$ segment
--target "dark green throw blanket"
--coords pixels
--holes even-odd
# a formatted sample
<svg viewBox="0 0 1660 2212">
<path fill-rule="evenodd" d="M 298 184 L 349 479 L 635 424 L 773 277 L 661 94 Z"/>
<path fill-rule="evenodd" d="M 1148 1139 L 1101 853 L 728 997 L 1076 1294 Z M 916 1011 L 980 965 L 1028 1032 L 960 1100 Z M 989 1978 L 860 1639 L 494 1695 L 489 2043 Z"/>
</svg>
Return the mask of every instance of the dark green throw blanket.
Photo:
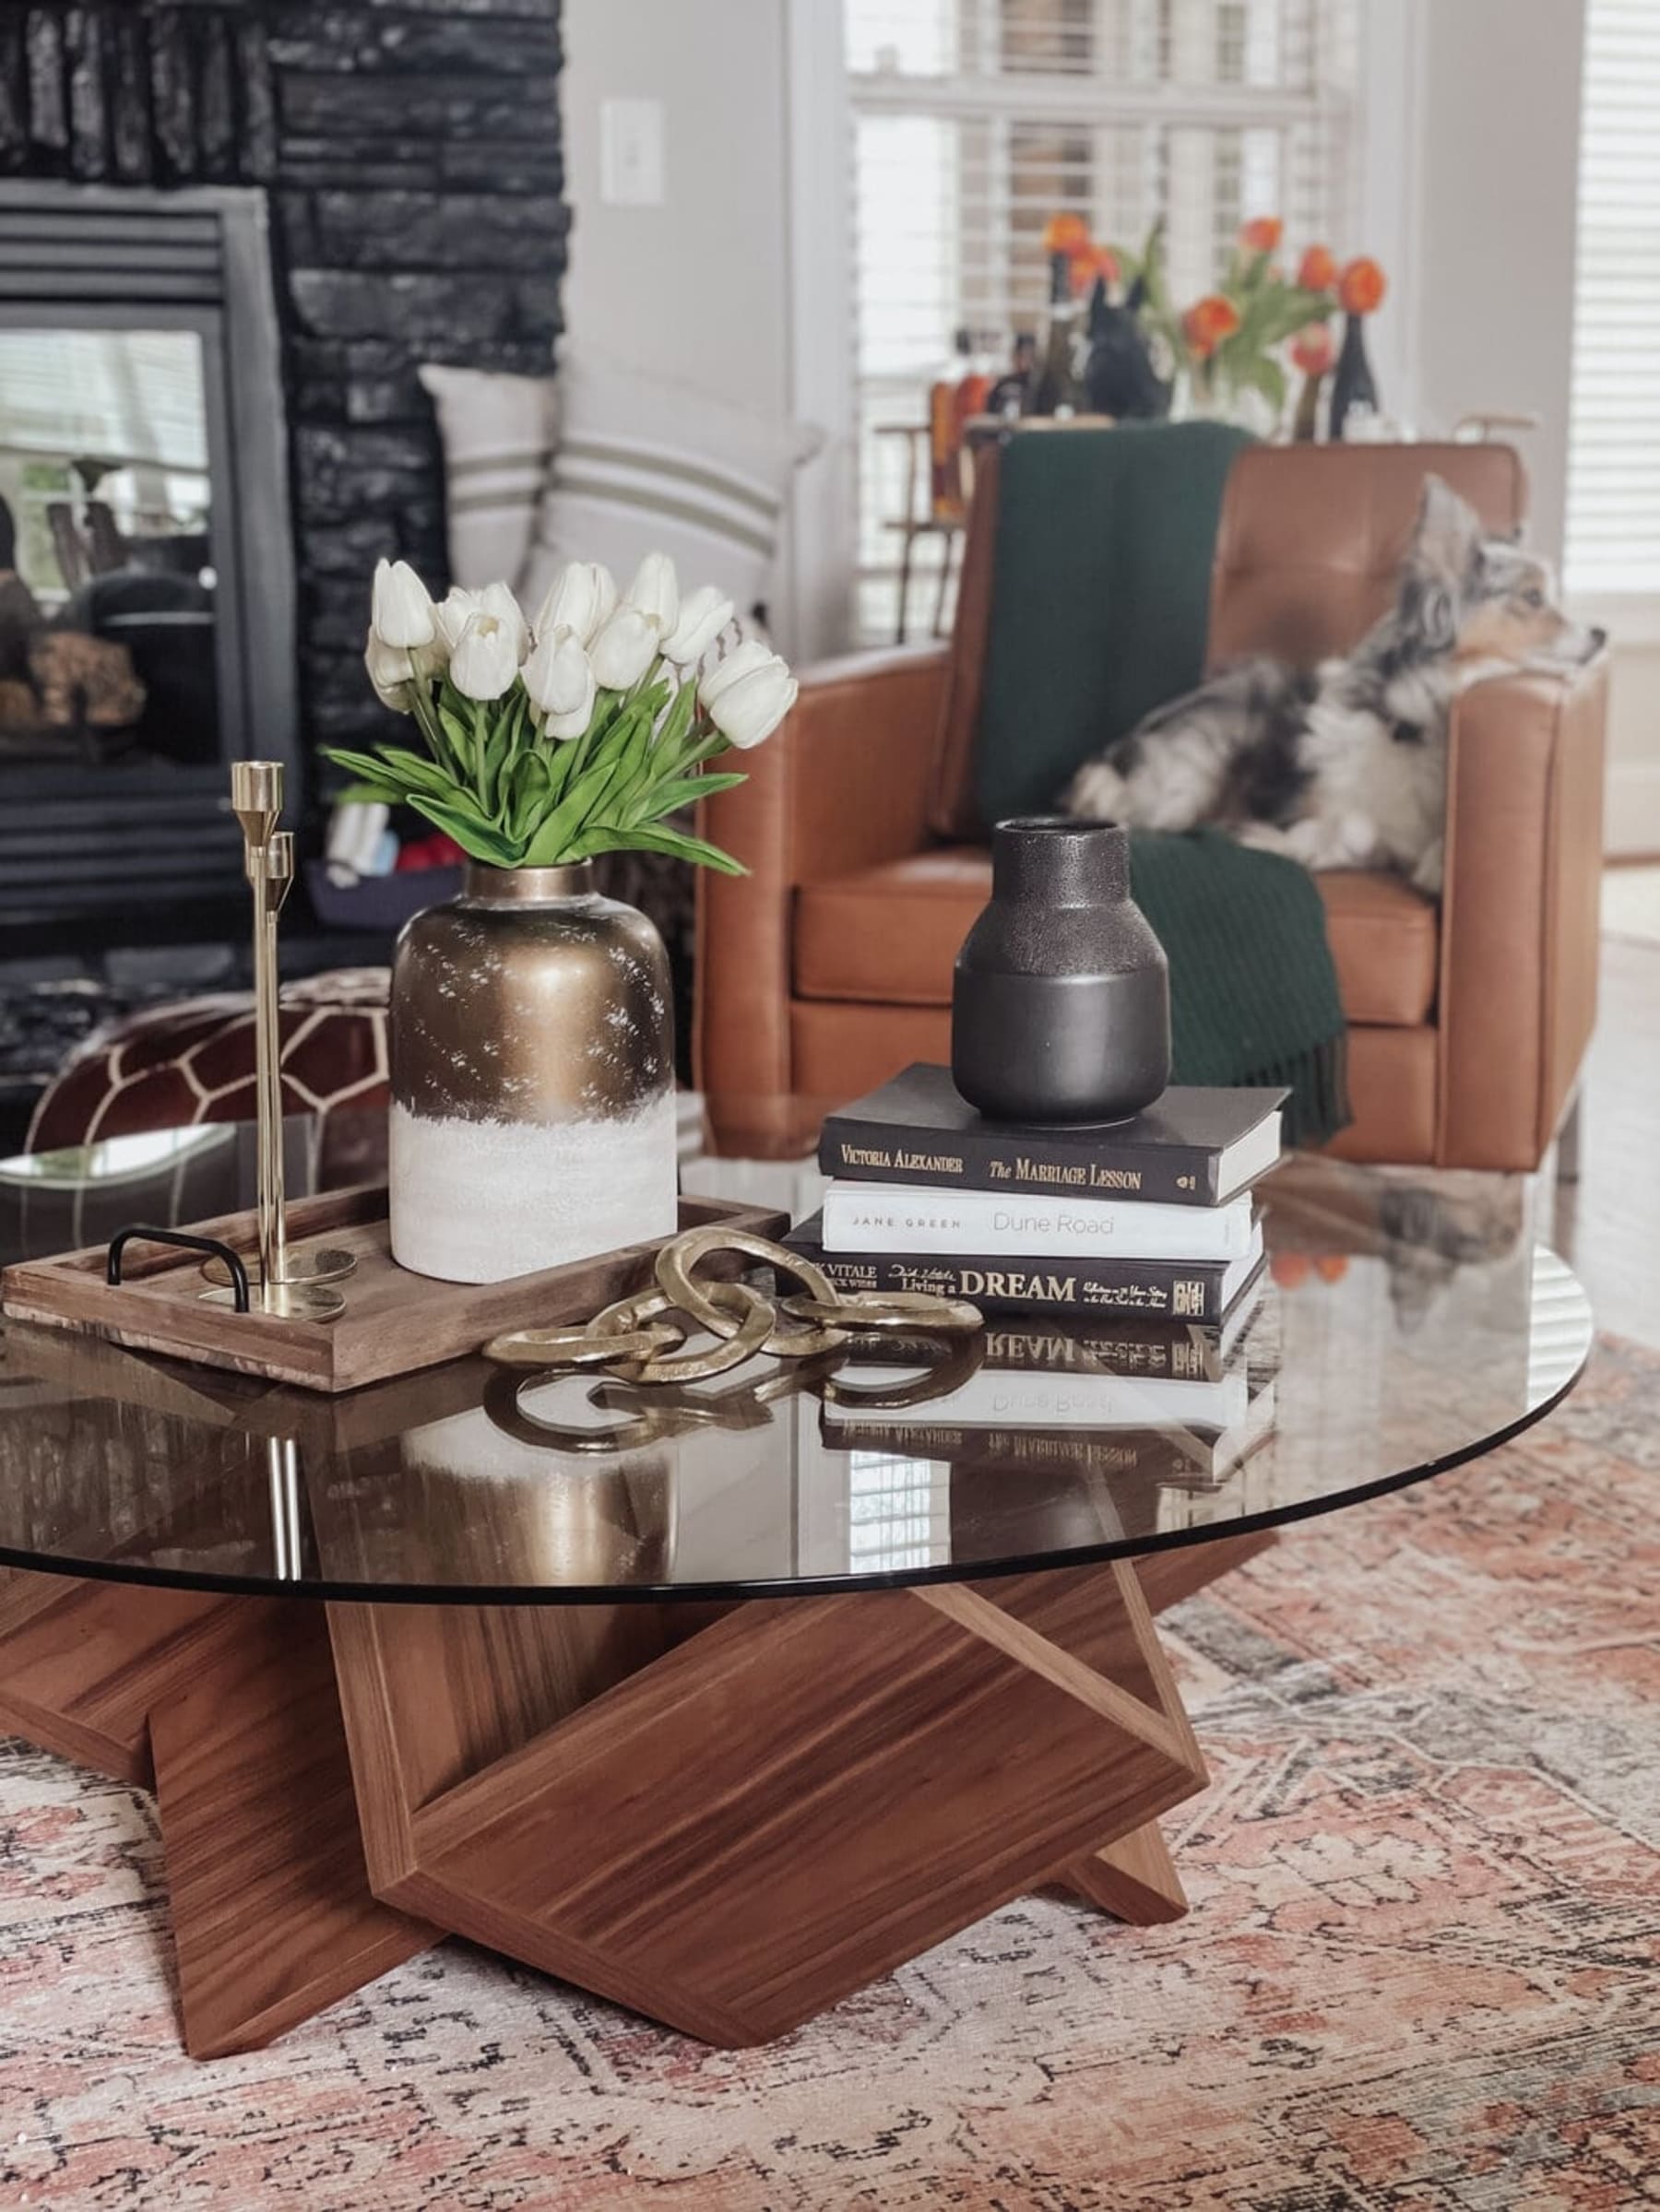
<svg viewBox="0 0 1660 2212">
<path fill-rule="evenodd" d="M 1345 1076 L 1346 1030 L 1325 934 L 1323 905 L 1311 875 L 1296 861 L 1242 847 L 1216 830 L 1180 834 L 1132 833 L 1132 893 L 1160 940 L 1169 960 L 1174 1081 L 1185 1084 L 1286 1084 L 1292 1093 L 1285 1106 L 1286 1141 L 1319 1144 L 1346 1125 L 1350 1118 Z"/>
<path fill-rule="evenodd" d="M 1075 768 L 1134 726 L 1152 708 L 1195 686 L 1204 672 L 1210 575 L 1224 484 L 1245 433 L 1211 422 L 1015 434 L 1002 453 L 984 702 L 975 751 L 975 796 L 983 822 L 1054 810 Z M 1300 866 L 1204 830 L 1180 836 L 1136 833 L 1132 842 L 1133 891 L 1170 959 L 1175 1081 L 1185 1083 L 1287 1083 L 1287 1137 L 1319 1143 L 1349 1120 L 1344 1071 L 1346 1029 L 1317 888 Z"/>
</svg>

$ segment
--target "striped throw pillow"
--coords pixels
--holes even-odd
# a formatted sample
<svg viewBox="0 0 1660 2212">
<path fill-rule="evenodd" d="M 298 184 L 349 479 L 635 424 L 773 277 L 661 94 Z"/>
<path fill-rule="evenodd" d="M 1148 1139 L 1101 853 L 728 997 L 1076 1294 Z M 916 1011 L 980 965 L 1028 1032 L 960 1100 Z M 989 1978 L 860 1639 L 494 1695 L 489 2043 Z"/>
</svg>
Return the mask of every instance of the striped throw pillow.
<svg viewBox="0 0 1660 2212">
<path fill-rule="evenodd" d="M 662 379 L 575 345 L 563 349 L 560 361 L 561 435 L 552 454 L 518 591 L 524 605 L 534 609 L 558 569 L 575 558 L 603 561 L 624 585 L 646 551 L 669 552 L 687 586 L 713 583 L 729 595 L 742 613 L 765 606 L 780 544 L 793 471 L 819 448 L 818 433 Z"/>
<path fill-rule="evenodd" d="M 420 380 L 434 403 L 445 457 L 448 547 L 452 583 L 475 589 L 498 580 L 512 581 L 520 574 L 527 557 L 559 420 L 554 378 L 530 377 L 429 364 L 420 368 Z"/>
</svg>

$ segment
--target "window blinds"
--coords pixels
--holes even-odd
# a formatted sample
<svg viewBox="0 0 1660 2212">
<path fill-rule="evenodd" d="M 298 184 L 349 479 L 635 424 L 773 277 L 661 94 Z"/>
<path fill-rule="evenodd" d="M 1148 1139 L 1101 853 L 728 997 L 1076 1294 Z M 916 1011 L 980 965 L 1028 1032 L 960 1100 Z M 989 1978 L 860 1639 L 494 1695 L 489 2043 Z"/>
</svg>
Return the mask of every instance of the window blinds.
<svg viewBox="0 0 1660 2212">
<path fill-rule="evenodd" d="M 1165 217 L 1171 286 L 1178 299 L 1198 298 L 1214 281 L 1239 222 L 1263 213 L 1285 217 L 1288 258 L 1315 238 L 1347 245 L 1358 0 L 846 0 L 846 50 L 854 125 L 855 298 L 860 458 L 860 573 L 857 625 L 862 636 L 893 634 L 907 454 L 893 425 L 926 420 L 928 384 L 951 368 L 955 332 L 968 328 L 1004 366 L 1016 333 L 1042 331 L 1049 284 L 1040 235 L 1052 212 L 1076 209 L 1101 241 L 1140 245 L 1156 216 Z M 911 614 L 931 606 L 931 579 L 921 580 Z"/>
<path fill-rule="evenodd" d="M 1654 0 L 1588 0 L 1583 85 L 1567 528 L 1567 584 L 1580 593 L 1660 594 L 1660 8 Z"/>
</svg>

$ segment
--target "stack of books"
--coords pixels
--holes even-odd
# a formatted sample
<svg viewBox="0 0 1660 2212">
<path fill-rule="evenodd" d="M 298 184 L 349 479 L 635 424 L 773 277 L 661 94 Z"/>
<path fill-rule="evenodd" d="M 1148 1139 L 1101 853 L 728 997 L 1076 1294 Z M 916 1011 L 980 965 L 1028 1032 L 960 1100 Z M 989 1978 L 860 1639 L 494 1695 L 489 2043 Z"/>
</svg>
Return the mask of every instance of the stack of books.
<svg viewBox="0 0 1660 2212">
<path fill-rule="evenodd" d="M 986 1123 L 956 1094 L 947 1069 L 919 1064 L 824 1123 L 818 1162 L 830 1181 L 822 1210 L 786 1239 L 843 1290 L 924 1291 L 971 1300 L 990 1318 L 971 1374 L 936 1392 L 916 1381 L 929 1350 L 898 1338 L 855 1345 L 821 1413 L 823 1442 L 836 1449 L 932 1461 L 952 1470 L 953 1496 L 979 1496 L 977 1480 L 1015 1469 L 1052 1491 L 1055 1514 L 1109 1512 L 1127 1536 L 1187 1524 L 1192 1496 L 1215 1493 L 1251 1456 L 1274 1428 L 1275 1354 L 1253 1327 L 1266 1274 L 1253 1188 L 1280 1160 L 1282 1090 L 1172 1088 L 1135 1120 L 1105 1128 L 1020 1129 Z"/>
<path fill-rule="evenodd" d="M 972 1301 L 989 1314 L 1047 1312 L 1089 1320 L 1126 1316 L 1222 1328 L 1260 1285 L 1264 1254 L 1251 1189 L 1280 1159 L 1282 1090 L 1173 1087 L 1134 1120 L 1104 1128 L 1021 1129 L 985 1122 L 958 1096 L 946 1068 L 919 1064 L 824 1123 L 818 1161 L 830 1180 L 823 1209 L 787 1240 L 820 1265 L 838 1289 L 934 1292 Z"/>
</svg>

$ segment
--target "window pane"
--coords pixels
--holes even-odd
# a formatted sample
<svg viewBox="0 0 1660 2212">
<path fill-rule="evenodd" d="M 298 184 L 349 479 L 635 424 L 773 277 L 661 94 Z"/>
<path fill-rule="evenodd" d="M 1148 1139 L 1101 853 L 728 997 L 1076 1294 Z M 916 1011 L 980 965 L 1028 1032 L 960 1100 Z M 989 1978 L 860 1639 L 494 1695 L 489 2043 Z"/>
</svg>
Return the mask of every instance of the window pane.
<svg viewBox="0 0 1660 2212">
<path fill-rule="evenodd" d="M 1098 241 L 1139 248 L 1156 217 L 1165 219 L 1171 288 L 1180 301 L 1213 288 L 1242 221 L 1270 212 L 1286 218 L 1287 257 L 1316 238 L 1343 244 L 1358 0 L 848 0 L 848 55 L 854 112 L 861 581 L 856 608 L 861 635 L 894 633 L 905 515 L 927 516 L 930 384 L 961 377 L 956 334 L 966 330 L 977 368 L 1006 369 L 1021 332 L 1042 337 L 1049 277 L 1040 241 L 1049 217 L 1066 209 L 1082 215 Z M 943 547 L 937 536 L 914 545 L 913 630 L 925 629 Z"/>
</svg>

